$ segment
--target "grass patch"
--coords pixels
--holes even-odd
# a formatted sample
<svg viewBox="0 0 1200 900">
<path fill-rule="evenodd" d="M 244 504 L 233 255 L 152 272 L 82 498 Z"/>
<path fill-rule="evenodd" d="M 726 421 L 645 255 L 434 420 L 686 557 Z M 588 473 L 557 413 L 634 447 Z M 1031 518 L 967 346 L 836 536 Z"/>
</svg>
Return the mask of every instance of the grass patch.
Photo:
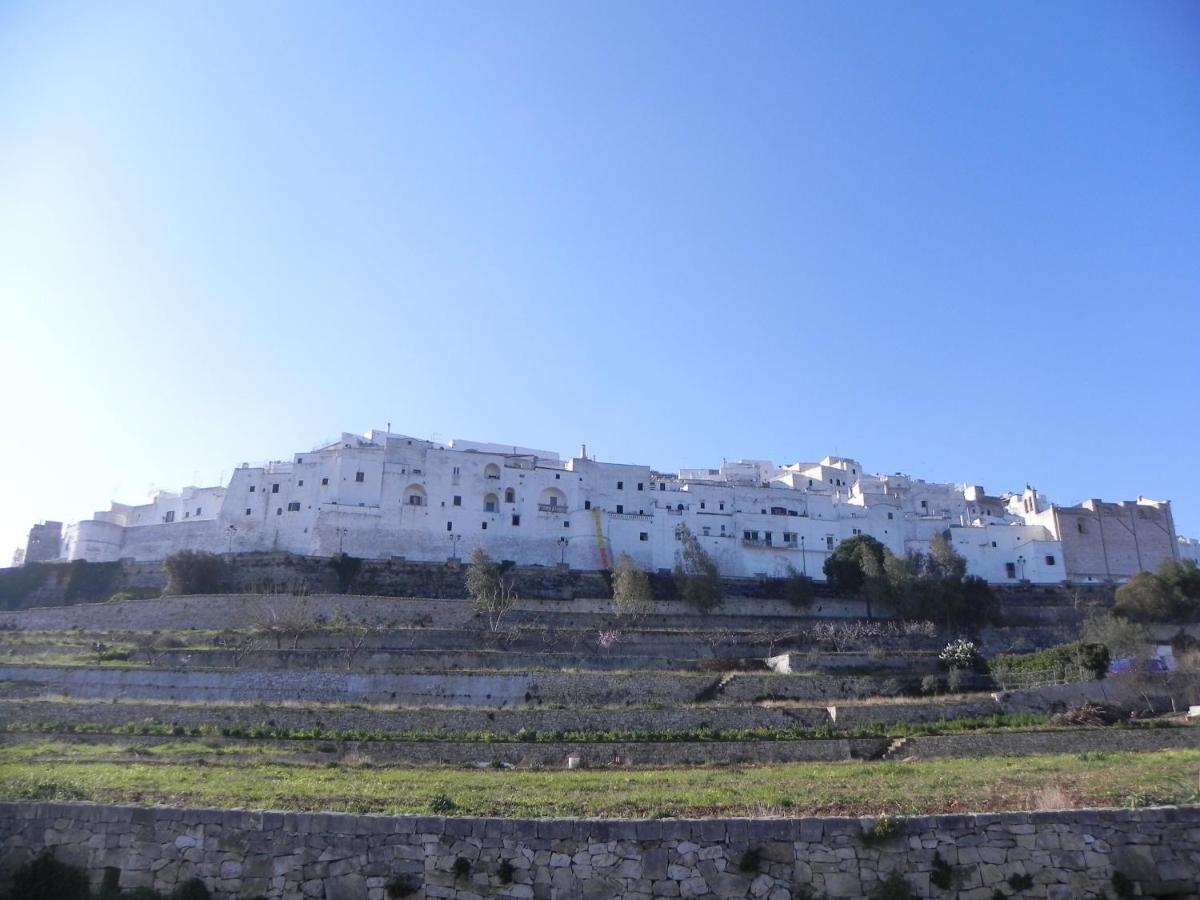
<svg viewBox="0 0 1200 900">
<path fill-rule="evenodd" d="M 538 817 L 543 816 L 658 817 L 668 816 L 869 815 L 885 810 L 900 815 L 1025 809 L 1037 791 L 1052 783 L 1060 788 L 1072 806 L 1124 806 L 1133 798 L 1142 803 L 1195 803 L 1200 750 L 1113 754 L 1105 760 L 1081 761 L 1076 753 L 1021 758 L 962 759 L 863 765 L 851 763 L 778 765 L 642 771 L 581 770 L 548 772 L 299 765 L 218 760 L 199 767 L 161 759 L 151 763 L 27 762 L 13 759 L 7 747 L 0 749 L 0 800 L 63 797 L 98 801 L 273 809 L 424 814 L 450 800 L 457 815 Z"/>
</svg>

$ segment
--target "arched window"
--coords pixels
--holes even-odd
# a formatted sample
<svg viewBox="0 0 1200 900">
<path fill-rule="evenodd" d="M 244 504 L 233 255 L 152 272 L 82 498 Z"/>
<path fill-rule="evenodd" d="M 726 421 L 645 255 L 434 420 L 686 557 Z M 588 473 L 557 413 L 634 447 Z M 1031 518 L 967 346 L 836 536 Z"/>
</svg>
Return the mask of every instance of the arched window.
<svg viewBox="0 0 1200 900">
<path fill-rule="evenodd" d="M 515 503 L 515 493 L 514 489 L 510 487 L 505 489 L 504 494 L 504 503 Z"/>
<path fill-rule="evenodd" d="M 498 500 L 497 495 L 493 493 L 490 493 L 484 496 L 484 511 L 490 513 L 496 513 L 498 510 Z"/>
<path fill-rule="evenodd" d="M 493 463 L 490 463 L 485 466 L 484 473 L 486 479 L 490 479 L 499 480 L 500 476 L 500 470 L 499 466 Z"/>
<path fill-rule="evenodd" d="M 423 487 L 417 484 L 411 484 L 405 489 L 403 503 L 408 506 L 426 506 L 426 493 Z"/>
</svg>

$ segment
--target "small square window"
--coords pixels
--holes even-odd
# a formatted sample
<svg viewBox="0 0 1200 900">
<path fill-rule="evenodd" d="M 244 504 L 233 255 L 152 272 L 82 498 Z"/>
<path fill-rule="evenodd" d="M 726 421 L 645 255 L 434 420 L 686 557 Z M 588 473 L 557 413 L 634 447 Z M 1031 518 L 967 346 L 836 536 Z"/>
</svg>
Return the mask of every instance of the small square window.
<svg viewBox="0 0 1200 900">
<path fill-rule="evenodd" d="M 361 471 L 356 472 L 355 481 L 361 483 L 365 481 L 365 473 Z"/>
<path fill-rule="evenodd" d="M 249 488 L 249 492 L 254 493 L 252 492 L 256 492 L 256 486 L 252 485 Z"/>
<path fill-rule="evenodd" d="M 245 515 L 249 517 L 252 513 L 252 512 L 251 508 L 246 508 L 245 511 Z"/>
<path fill-rule="evenodd" d="M 461 506 L 461 499 L 462 499 L 460 495 L 455 495 L 453 498 L 453 506 Z"/>
<path fill-rule="evenodd" d="M 887 517 L 891 521 L 894 517 L 892 512 L 888 512 Z"/>
<path fill-rule="evenodd" d="M 622 491 L 623 487 L 623 481 L 618 481 L 617 484 L 617 489 Z"/>
<path fill-rule="evenodd" d="M 282 510 L 281 506 L 280 508 L 277 508 L 277 516 L 282 515 L 283 508 Z"/>
<path fill-rule="evenodd" d="M 702 510 L 706 508 L 706 506 L 705 501 L 701 501 L 700 504 L 700 509 Z"/>
<path fill-rule="evenodd" d="M 639 540 L 644 542 L 648 541 L 649 537 L 647 532 L 639 532 Z"/>
<path fill-rule="evenodd" d="M 560 474 L 558 473 L 555 474 L 555 479 L 558 480 L 560 480 Z"/>
<path fill-rule="evenodd" d="M 489 524 L 485 521 L 481 523 L 481 530 L 487 530 L 488 525 Z"/>
<path fill-rule="evenodd" d="M 1053 566 L 1056 564 L 1055 555 L 1045 555 L 1045 562 L 1047 566 Z"/>
<path fill-rule="evenodd" d="M 512 526 L 520 526 L 520 515 L 514 514 L 511 518 Z"/>
<path fill-rule="evenodd" d="M 272 483 L 272 493 L 276 495 L 279 491 L 279 485 L 278 483 L 274 483 L 273 485 Z"/>
<path fill-rule="evenodd" d="M 724 502 L 720 502 L 719 505 L 719 510 L 724 512 L 725 506 Z"/>
<path fill-rule="evenodd" d="M 591 501 L 589 500 L 585 500 L 584 505 L 584 509 L 586 510 L 590 510 L 591 508 Z"/>
<path fill-rule="evenodd" d="M 644 487 L 644 483 L 640 482 L 638 483 L 637 484 L 637 490 L 639 491 L 643 491 Z"/>
<path fill-rule="evenodd" d="M 616 507 L 616 513 L 619 514 L 623 514 L 624 510 L 623 505 L 619 503 Z"/>
<path fill-rule="evenodd" d="M 563 523 L 564 528 L 569 528 L 570 526 L 570 521 L 568 520 L 564 520 Z"/>
<path fill-rule="evenodd" d="M 287 507 L 289 512 L 300 511 L 301 505 L 299 502 L 290 502 Z"/>
<path fill-rule="evenodd" d="M 303 478 L 298 481 L 298 486 L 303 486 L 304 484 Z"/>
<path fill-rule="evenodd" d="M 328 477 L 323 477 L 321 480 L 321 485 L 323 486 L 327 486 L 328 484 Z"/>
<path fill-rule="evenodd" d="M 991 547 L 995 548 L 997 547 L 997 543 L 996 541 L 992 541 L 991 543 Z"/>
</svg>

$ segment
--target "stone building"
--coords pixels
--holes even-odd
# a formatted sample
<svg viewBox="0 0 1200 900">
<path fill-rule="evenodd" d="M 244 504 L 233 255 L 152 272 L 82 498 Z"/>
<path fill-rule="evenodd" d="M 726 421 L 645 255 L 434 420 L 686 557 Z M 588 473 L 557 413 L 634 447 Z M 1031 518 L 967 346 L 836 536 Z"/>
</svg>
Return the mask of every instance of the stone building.
<svg viewBox="0 0 1200 900">
<path fill-rule="evenodd" d="M 996 583 L 1120 579 L 1178 556 L 1170 503 L 1147 500 L 1110 504 L 1090 500 L 1078 507 L 1056 507 L 1030 487 L 1020 494 L 990 495 L 982 486 L 929 482 L 906 475 L 872 475 L 856 460 L 840 456 L 778 466 L 766 460 L 725 461 L 719 468 L 684 469 L 675 474 L 657 472 L 644 465 L 599 462 L 585 452 L 566 460 L 550 450 L 459 440 L 444 444 L 377 430 L 364 435 L 349 434 L 283 461 L 237 467 L 227 485 L 158 493 L 147 505 L 117 505 L 64 529 L 60 546 L 53 545 L 54 522 L 38 526 L 38 552 L 60 559 L 160 559 L 184 547 L 215 552 L 282 551 L 322 557 L 344 552 L 360 557 L 435 560 L 466 556 L 478 545 L 498 560 L 593 569 L 607 567 L 623 552 L 645 569 L 670 569 L 675 563 L 683 528 L 691 529 L 725 574 L 781 576 L 793 571 L 821 579 L 823 563 L 839 542 L 863 533 L 874 536 L 897 554 L 925 550 L 935 534 L 947 534 L 972 573 Z"/>
</svg>

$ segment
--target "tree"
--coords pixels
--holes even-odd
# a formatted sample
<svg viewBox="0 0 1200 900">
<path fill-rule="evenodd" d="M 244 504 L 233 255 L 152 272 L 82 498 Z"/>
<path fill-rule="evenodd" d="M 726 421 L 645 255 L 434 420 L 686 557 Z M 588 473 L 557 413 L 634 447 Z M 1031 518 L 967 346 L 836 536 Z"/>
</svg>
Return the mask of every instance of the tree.
<svg viewBox="0 0 1200 900">
<path fill-rule="evenodd" d="M 330 565 L 334 570 L 338 580 L 339 592 L 345 594 L 349 592 L 362 567 L 362 558 L 351 556 L 343 552 L 333 556 L 330 560 Z"/>
<path fill-rule="evenodd" d="M 940 578 L 961 581 L 966 575 L 966 560 L 954 550 L 953 546 L 948 537 L 947 533 L 943 532 L 933 536 L 930 542 L 930 550 L 926 563 L 929 573 Z"/>
<path fill-rule="evenodd" d="M 653 597 L 649 580 L 646 572 L 637 567 L 632 558 L 626 553 L 622 553 L 613 572 L 613 608 L 616 615 L 638 619 L 650 614 L 654 608 Z"/>
<path fill-rule="evenodd" d="M 1156 573 L 1141 572 L 1117 590 L 1115 596 L 1114 612 L 1131 620 L 1145 622 L 1188 622 L 1200 620 L 1200 571 L 1193 560 L 1181 562 L 1169 561 L 1162 565 Z"/>
<path fill-rule="evenodd" d="M 674 575 L 680 597 L 701 612 L 707 613 L 719 605 L 722 598 L 722 588 L 718 567 L 711 557 L 703 548 L 696 537 L 686 525 L 680 525 L 679 530 L 681 545 L 674 570 Z"/>
<path fill-rule="evenodd" d="M 863 560 L 865 556 L 870 556 L 879 573 L 883 572 L 885 546 L 872 536 L 863 534 L 840 542 L 832 555 L 826 559 L 823 568 L 829 586 L 835 591 L 845 594 L 855 594 L 861 591 L 866 577 Z"/>
<path fill-rule="evenodd" d="M 813 579 L 798 572 L 790 565 L 784 583 L 784 599 L 791 605 L 799 609 L 806 608 L 811 605 L 816 595 L 816 589 Z"/>
<path fill-rule="evenodd" d="M 472 553 L 466 576 L 466 589 L 473 602 L 476 611 L 486 616 L 490 630 L 494 632 L 499 630 L 503 616 L 514 607 L 518 599 L 513 583 L 502 578 L 499 567 L 494 563 L 482 547 L 476 547 Z"/>
<path fill-rule="evenodd" d="M 1110 614 L 1091 616 L 1085 621 L 1081 630 L 1081 641 L 1096 644 L 1101 644 L 1107 647 L 1112 657 L 1141 659 L 1150 656 L 1151 640 L 1149 630 L 1143 625 L 1131 622 L 1125 618 Z"/>
<path fill-rule="evenodd" d="M 169 555 L 164 561 L 164 568 L 167 576 L 164 594 L 190 594 L 215 593 L 220 589 L 224 571 L 224 564 L 221 558 L 215 554 L 203 551 L 183 550 Z"/>
</svg>

